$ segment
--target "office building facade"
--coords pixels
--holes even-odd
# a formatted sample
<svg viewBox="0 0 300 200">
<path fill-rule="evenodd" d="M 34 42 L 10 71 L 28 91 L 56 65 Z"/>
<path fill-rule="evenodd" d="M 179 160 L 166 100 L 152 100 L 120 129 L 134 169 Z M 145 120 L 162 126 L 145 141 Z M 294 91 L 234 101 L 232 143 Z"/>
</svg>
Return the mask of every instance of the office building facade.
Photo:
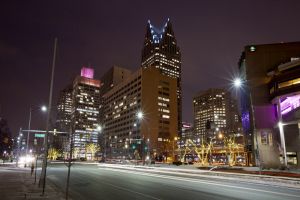
<svg viewBox="0 0 300 200">
<path fill-rule="evenodd" d="M 208 143 L 211 142 L 214 144 L 218 144 L 217 134 L 221 133 L 228 137 L 241 137 L 243 134 L 240 126 L 239 128 L 240 121 L 236 104 L 236 101 L 234 101 L 229 92 L 224 89 L 214 88 L 201 92 L 194 96 L 193 100 L 194 122 L 194 137 L 195 141 L 204 141 Z"/>
<path fill-rule="evenodd" d="M 73 92 L 72 96 L 73 102 L 72 106 L 71 123 L 73 124 L 74 138 L 74 148 L 77 148 L 79 151 L 78 155 L 81 157 L 86 157 L 86 145 L 90 143 L 97 145 L 98 143 L 98 136 L 99 132 L 97 129 L 100 124 L 100 116 L 99 112 L 100 104 L 100 80 L 94 79 L 94 70 L 91 68 L 83 67 L 81 70 L 81 75 L 76 77 L 73 83 Z"/>
<path fill-rule="evenodd" d="M 104 130 L 107 157 L 112 158 L 144 159 L 148 156 L 149 158 L 161 160 L 171 155 L 171 151 L 172 139 L 177 136 L 178 119 L 177 108 L 177 79 L 169 77 L 160 73 L 160 70 L 154 67 L 148 67 L 140 69 L 125 80 L 104 94 Z M 142 113 L 140 117 L 138 113 Z"/>
<path fill-rule="evenodd" d="M 60 91 L 59 98 L 57 104 L 57 111 L 56 124 L 56 128 L 61 131 L 70 131 L 71 116 L 72 108 L 72 96 L 73 90 L 72 86 L 67 86 L 66 88 Z"/>
<path fill-rule="evenodd" d="M 161 73 L 170 77 L 177 79 L 177 91 L 178 113 L 178 131 L 179 137 L 181 132 L 182 114 L 182 101 L 181 78 L 181 54 L 179 46 L 178 46 L 170 20 L 168 19 L 166 23 L 162 29 L 155 28 L 149 21 L 146 28 L 146 33 L 144 41 L 144 45 L 142 51 L 142 67 L 145 68 L 153 66 L 160 69 Z"/>
<path fill-rule="evenodd" d="M 260 165 L 267 168 L 277 168 L 285 164 L 287 153 L 284 153 L 284 147 L 287 141 L 283 141 L 283 133 L 290 134 L 291 132 L 285 131 L 289 126 L 284 127 L 282 132 L 278 125 L 285 120 L 283 116 L 288 111 L 278 109 L 278 107 L 287 105 L 285 99 L 290 96 L 296 95 L 299 90 L 297 84 L 297 72 L 297 67 L 294 62 L 300 57 L 300 42 L 293 42 L 289 43 L 283 43 L 259 45 L 250 45 L 245 47 L 239 62 L 239 67 L 240 75 L 244 83 L 240 92 L 241 98 L 242 123 L 246 138 L 245 139 L 247 145 L 249 164 L 256 165 Z M 290 153 L 297 157 L 297 152 L 291 149 Z M 297 118 L 291 121 L 297 122 Z M 286 109 L 290 109 L 288 105 Z"/>
<path fill-rule="evenodd" d="M 62 150 L 62 152 L 67 152 L 69 149 L 69 136 L 71 129 L 70 130 L 71 123 L 72 103 L 73 102 L 72 98 L 73 89 L 71 85 L 69 85 L 64 89 L 60 91 L 59 98 L 57 104 L 56 128 L 59 132 L 65 132 L 63 133 L 57 134 L 53 136 L 53 146 L 57 149 Z"/>
</svg>

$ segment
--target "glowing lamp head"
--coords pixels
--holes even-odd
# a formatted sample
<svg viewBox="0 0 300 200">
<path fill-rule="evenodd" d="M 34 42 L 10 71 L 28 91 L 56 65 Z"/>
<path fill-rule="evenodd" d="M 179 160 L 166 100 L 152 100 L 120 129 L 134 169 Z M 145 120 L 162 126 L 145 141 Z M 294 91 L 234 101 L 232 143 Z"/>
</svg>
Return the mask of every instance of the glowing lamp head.
<svg viewBox="0 0 300 200">
<path fill-rule="evenodd" d="M 278 125 L 281 129 L 283 126 L 283 124 L 281 121 L 279 123 L 278 121 Z"/>
<path fill-rule="evenodd" d="M 139 119 L 143 119 L 144 115 L 142 111 L 139 111 L 137 114 L 137 118 Z"/>
<path fill-rule="evenodd" d="M 45 112 L 47 111 L 47 107 L 46 106 L 42 106 L 41 109 L 44 113 Z"/>
<path fill-rule="evenodd" d="M 219 135 L 218 133 L 218 138 L 221 139 L 225 136 L 221 133 Z"/>
<path fill-rule="evenodd" d="M 97 131 L 101 132 L 102 130 L 102 126 L 98 125 L 100 126 L 97 126 Z"/>
<path fill-rule="evenodd" d="M 234 87 L 239 88 L 242 86 L 242 80 L 240 78 L 236 78 L 233 83 L 234 85 Z"/>
</svg>

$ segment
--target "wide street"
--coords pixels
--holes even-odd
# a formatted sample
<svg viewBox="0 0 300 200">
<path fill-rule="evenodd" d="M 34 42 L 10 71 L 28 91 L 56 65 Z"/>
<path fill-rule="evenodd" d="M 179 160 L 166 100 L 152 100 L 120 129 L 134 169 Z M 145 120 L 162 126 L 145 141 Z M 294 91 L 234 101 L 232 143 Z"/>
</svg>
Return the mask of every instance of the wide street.
<svg viewBox="0 0 300 200">
<path fill-rule="evenodd" d="M 300 199 L 300 189 L 277 185 L 278 186 L 267 183 L 258 181 L 250 181 L 239 179 L 232 179 L 213 177 L 200 177 L 186 176 L 182 174 L 150 172 L 148 171 L 133 171 L 125 169 L 119 169 L 91 164 L 76 164 L 72 166 L 70 189 L 72 199 L 96 199 L 121 200 L 144 199 L 221 199 L 237 199 L 262 200 L 273 199 L 281 200 Z M 48 178 L 58 187 L 62 190 L 65 190 L 67 169 L 64 164 L 50 164 L 48 170 Z"/>
</svg>

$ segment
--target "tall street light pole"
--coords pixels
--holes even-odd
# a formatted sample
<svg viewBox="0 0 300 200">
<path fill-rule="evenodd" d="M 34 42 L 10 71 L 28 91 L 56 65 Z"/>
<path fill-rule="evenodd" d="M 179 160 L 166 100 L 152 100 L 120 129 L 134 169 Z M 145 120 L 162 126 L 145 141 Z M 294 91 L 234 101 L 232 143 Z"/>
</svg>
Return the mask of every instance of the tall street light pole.
<svg viewBox="0 0 300 200">
<path fill-rule="evenodd" d="M 256 150 L 256 156 L 258 161 L 259 169 L 259 174 L 261 174 L 262 168 L 260 156 L 258 142 L 256 127 L 255 120 L 254 112 L 254 108 L 252 99 L 252 95 L 250 91 L 249 93 L 250 103 L 252 115 L 253 130 L 254 138 L 255 136 Z M 240 89 L 243 85 L 243 81 L 239 78 L 236 78 L 233 83 L 235 88 L 236 88 Z"/>
<path fill-rule="evenodd" d="M 69 189 L 70 175 L 72 163 L 73 152 L 74 144 L 74 119 L 71 120 L 70 131 L 69 137 L 70 145 L 70 150 L 68 162 L 67 166 L 68 168 L 67 180 L 66 187 L 66 195 L 65 199 L 68 200 L 69 196 Z"/>
<path fill-rule="evenodd" d="M 31 129 L 31 120 L 32 112 L 32 108 L 30 105 L 29 113 L 29 117 L 28 128 L 27 135 L 26 150 L 26 157 L 28 153 L 29 141 L 29 132 L 30 134 L 29 130 Z"/>
<path fill-rule="evenodd" d="M 42 171 L 42 175 L 43 187 L 42 194 L 43 196 L 45 192 L 46 178 L 47 159 L 48 155 L 48 140 L 49 128 L 51 112 L 52 100 L 53 86 L 55 70 L 56 55 L 57 45 L 57 38 L 55 38 L 54 45 L 54 52 L 52 66 L 51 78 L 50 85 L 49 96 L 48 109 L 46 127 L 45 142 L 44 153 L 44 157 Z"/>
<path fill-rule="evenodd" d="M 100 124 L 98 127 L 97 125 L 97 131 L 101 134 L 103 134 L 104 140 L 104 153 L 103 158 L 104 156 L 104 163 L 106 160 L 106 136 L 104 135 L 103 128 Z"/>
<path fill-rule="evenodd" d="M 144 117 L 144 113 L 142 111 L 138 111 L 136 114 L 136 116 L 140 123 L 140 129 L 142 129 L 141 122 L 142 121 Z M 141 150 L 143 163 L 145 162 L 144 150 L 143 146 L 144 140 L 144 134 L 143 136 L 143 140 L 141 142 L 141 146 L 142 146 Z"/>
<path fill-rule="evenodd" d="M 18 165 L 20 154 L 20 148 L 22 141 L 23 133 L 22 132 L 22 128 L 20 128 L 19 134 L 17 140 L 17 146 L 18 144 L 17 149 L 17 154 L 16 167 L 18 167 Z"/>
<path fill-rule="evenodd" d="M 30 106 L 29 109 L 29 115 L 28 128 L 27 135 L 26 150 L 26 156 L 28 153 L 29 145 L 29 141 L 31 126 L 32 113 L 33 109 L 31 108 L 34 106 Z M 47 107 L 46 106 L 42 106 L 41 109 L 44 113 L 45 112 L 47 111 Z"/>
</svg>

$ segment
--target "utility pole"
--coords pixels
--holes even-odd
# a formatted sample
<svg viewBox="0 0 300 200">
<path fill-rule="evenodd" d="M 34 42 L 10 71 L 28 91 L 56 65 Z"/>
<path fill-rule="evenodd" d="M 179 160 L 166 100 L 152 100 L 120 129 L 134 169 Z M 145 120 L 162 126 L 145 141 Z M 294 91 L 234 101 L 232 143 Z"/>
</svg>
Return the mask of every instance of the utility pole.
<svg viewBox="0 0 300 200">
<path fill-rule="evenodd" d="M 46 127 L 45 140 L 44 153 L 44 157 L 42 169 L 42 175 L 41 177 L 43 185 L 42 195 L 44 195 L 45 191 L 46 179 L 46 175 L 48 151 L 48 140 L 49 128 L 51 113 L 52 100 L 53 86 L 55 70 L 56 55 L 57 45 L 57 38 L 55 38 L 54 45 L 54 52 L 52 66 L 51 78 L 50 85 L 49 96 L 48 109 Z"/>
<path fill-rule="evenodd" d="M 70 142 L 70 150 L 68 162 L 67 166 L 68 168 L 67 180 L 66 187 L 66 200 L 68 200 L 69 194 L 69 186 L 70 178 L 70 174 L 72 163 L 73 152 L 74 144 L 73 131 L 74 133 L 73 124 L 73 120 L 72 118 L 71 123 L 69 140 Z"/>
<path fill-rule="evenodd" d="M 30 105 L 29 112 L 29 117 L 28 128 L 27 135 L 26 150 L 26 157 L 28 155 L 29 141 L 30 134 L 29 130 L 31 129 L 31 122 L 32 112 L 32 108 Z"/>
</svg>

